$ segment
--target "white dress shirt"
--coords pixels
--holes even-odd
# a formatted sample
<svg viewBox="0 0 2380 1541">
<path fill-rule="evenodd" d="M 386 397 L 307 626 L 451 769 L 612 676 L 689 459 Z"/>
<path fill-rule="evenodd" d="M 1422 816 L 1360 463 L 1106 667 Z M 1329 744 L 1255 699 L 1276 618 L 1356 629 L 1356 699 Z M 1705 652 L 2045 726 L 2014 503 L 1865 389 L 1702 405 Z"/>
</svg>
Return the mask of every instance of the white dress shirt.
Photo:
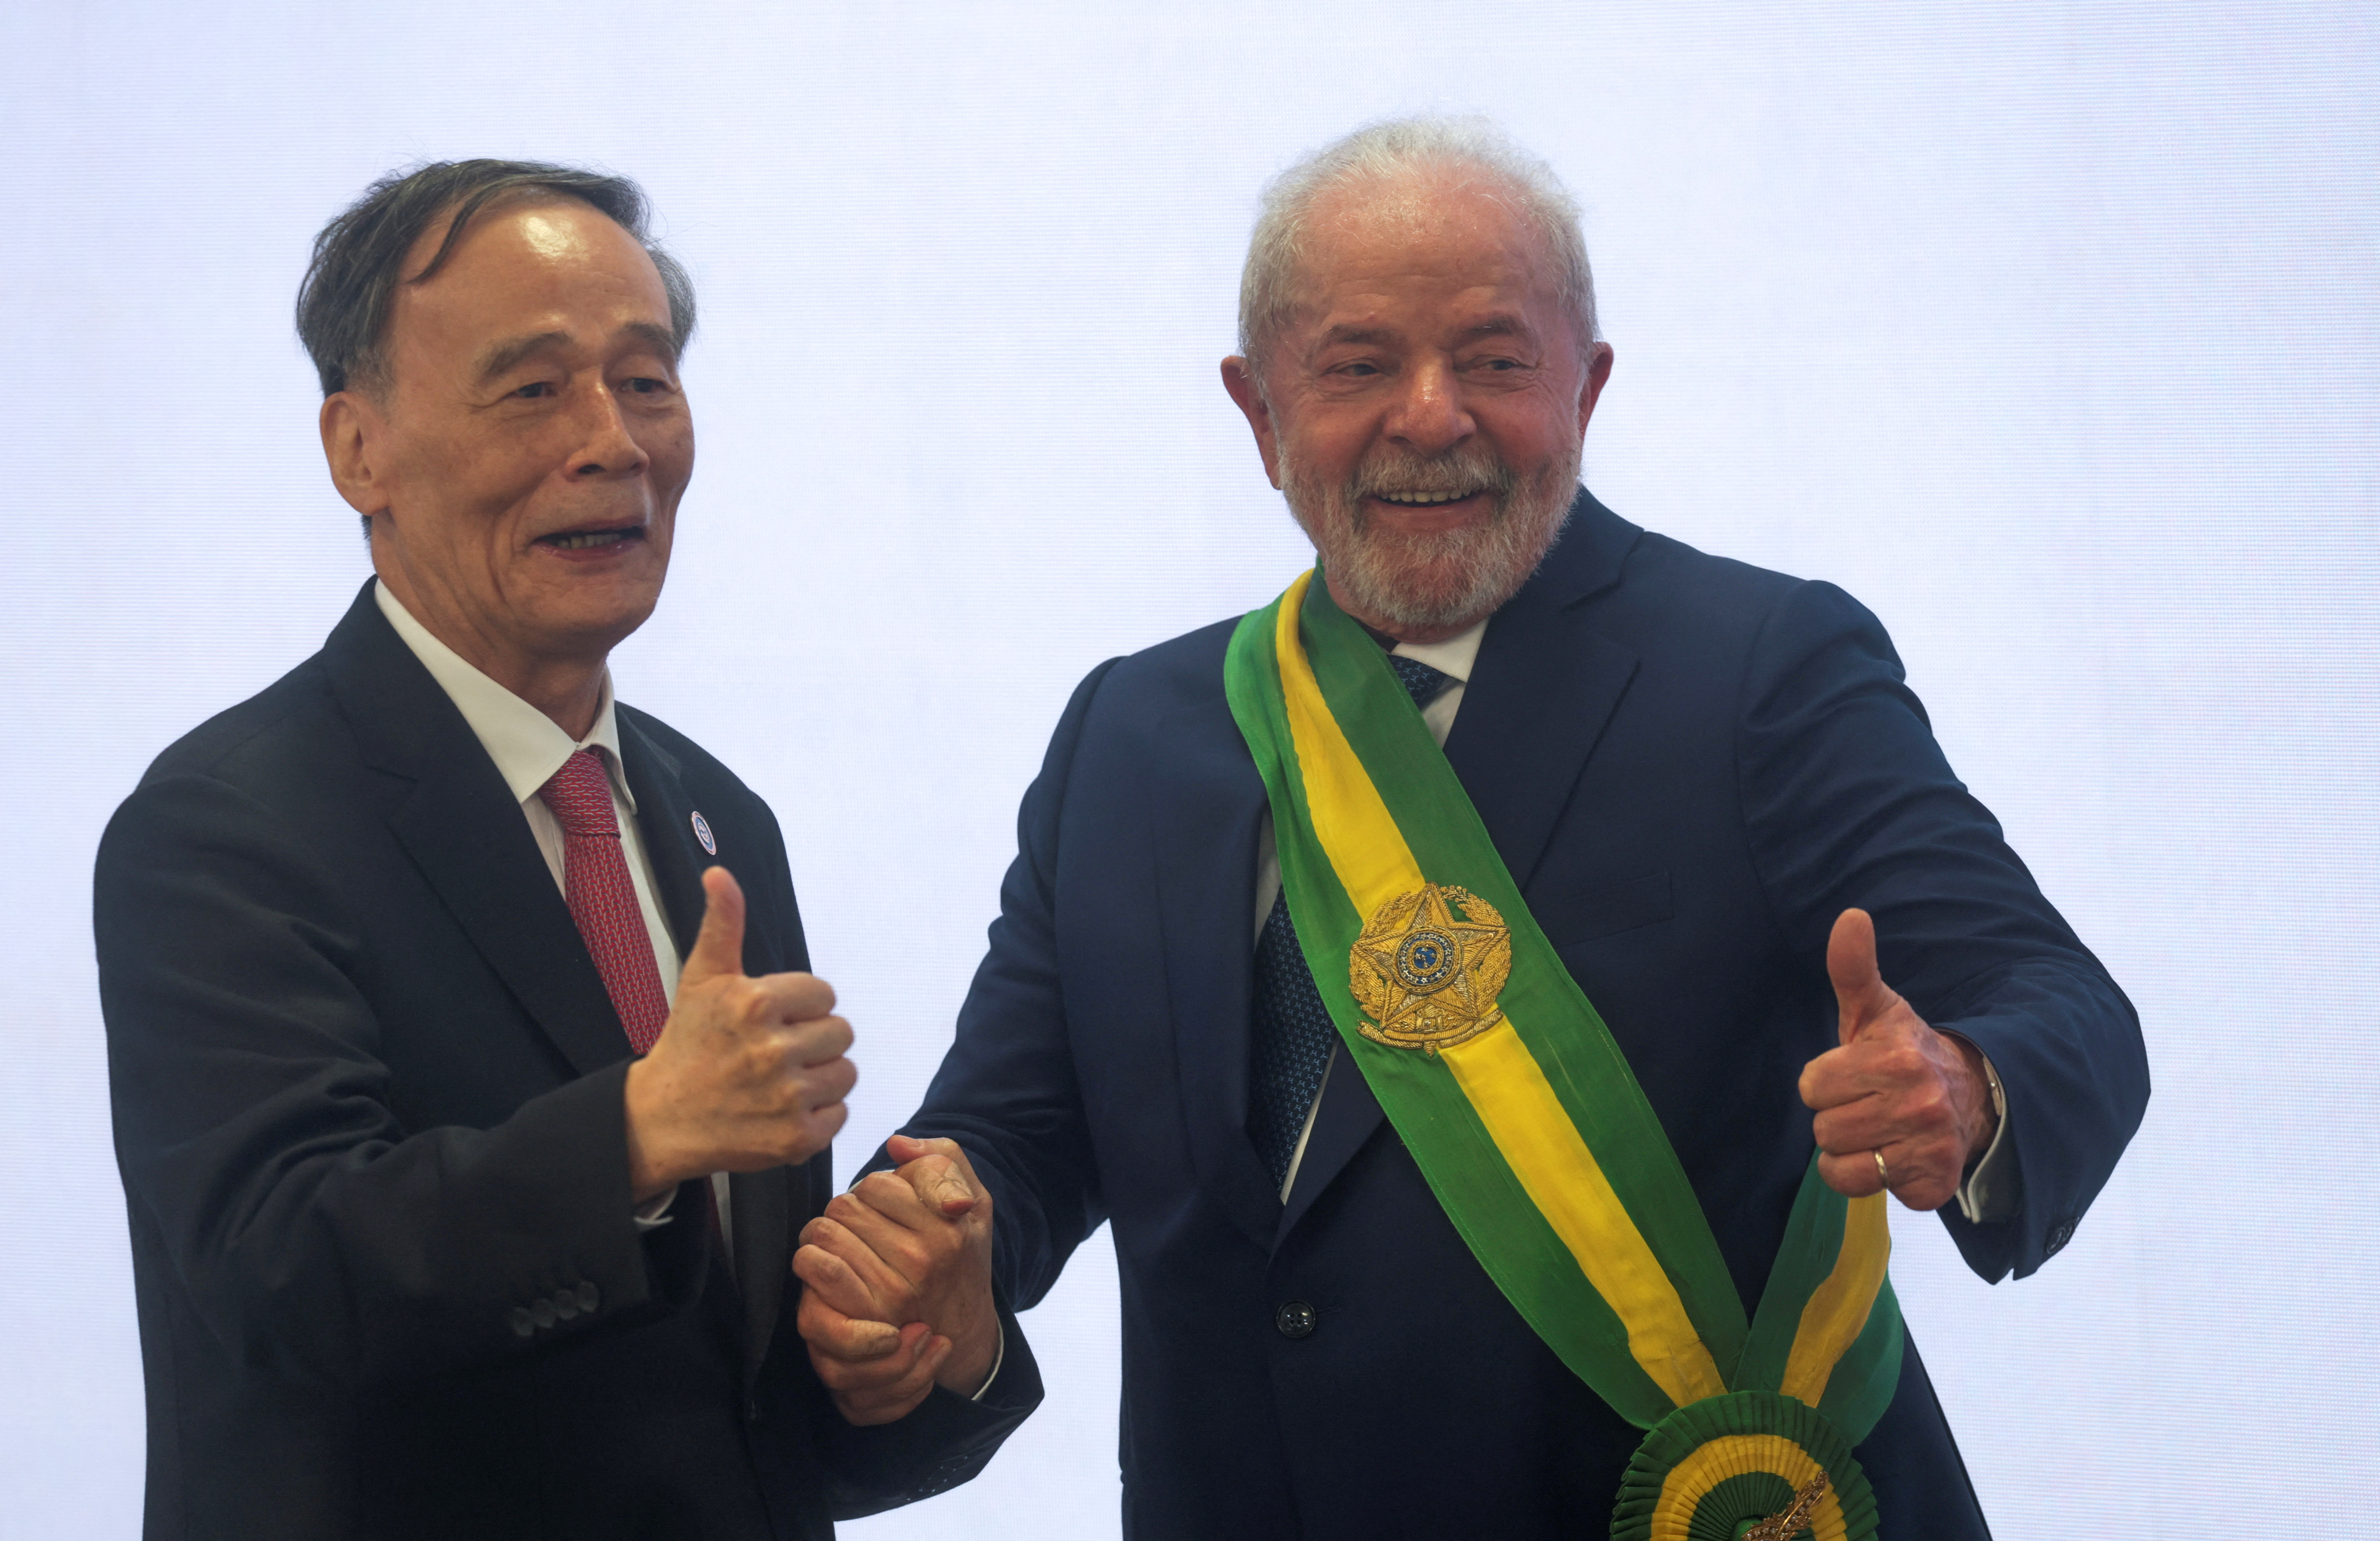
<svg viewBox="0 0 2380 1541">
<path fill-rule="evenodd" d="M 492 758 L 517 801 L 559 889 L 566 894 L 565 831 L 538 793 L 575 752 L 592 746 L 607 770 L 624 853 L 666 999 L 673 1006 L 682 963 L 656 898 L 657 889 L 621 762 L 611 678 L 605 671 L 596 722 L 585 738 L 574 741 L 550 718 L 479 671 L 421 625 L 383 584 L 374 583 L 375 599 L 383 615 L 455 704 Z M 727 1173 L 710 1177 L 722 1239 L 732 1255 L 734 1232 Z M 641 1230 L 667 1223 L 674 1187 L 633 1211 Z M 992 1367 L 972 1400 L 979 1400 L 990 1389 L 1004 1364 L 1004 1330 L 1002 1326 Z"/>
<path fill-rule="evenodd" d="M 594 748 L 607 773 L 625 861 L 666 1001 L 674 1004 L 682 963 L 656 896 L 657 888 L 621 760 L 611 678 L 605 671 L 596 721 L 586 737 L 575 741 L 544 713 L 478 670 L 422 625 L 382 583 L 374 582 L 375 601 L 394 629 L 457 708 L 515 796 L 558 888 L 566 894 L 564 831 L 539 793 L 572 755 L 584 748 Z M 645 1229 L 665 1223 L 674 1188 L 636 1209 L 637 1222 Z M 712 1176 L 722 1237 L 732 1243 L 732 1227 L 724 1173 Z"/>
<path fill-rule="evenodd" d="M 1422 710 L 1423 720 L 1442 749 L 1456 717 L 1488 622 L 1484 620 L 1464 632 L 1444 641 L 1424 644 L 1400 642 L 1390 653 L 1415 659 L 1451 677 L 1455 681 Z M 1997 1071 L 1985 1060 L 1989 1094 L 1999 1115 L 1998 1130 L 1985 1156 L 1957 1192 L 1957 1201 L 1970 1221 L 2002 1219 L 2013 1207 L 2014 1195 L 2007 1191 L 2004 1153 L 2009 1119 Z M 1281 887 L 1280 867 L 1272 823 L 1268 810 L 1260 827 L 1254 930 L 1258 940 Z M 1306 1116 L 1279 1193 L 1285 1205 L 1293 1189 L 1321 1099 L 1343 1055 L 1336 1043 Z"/>
</svg>

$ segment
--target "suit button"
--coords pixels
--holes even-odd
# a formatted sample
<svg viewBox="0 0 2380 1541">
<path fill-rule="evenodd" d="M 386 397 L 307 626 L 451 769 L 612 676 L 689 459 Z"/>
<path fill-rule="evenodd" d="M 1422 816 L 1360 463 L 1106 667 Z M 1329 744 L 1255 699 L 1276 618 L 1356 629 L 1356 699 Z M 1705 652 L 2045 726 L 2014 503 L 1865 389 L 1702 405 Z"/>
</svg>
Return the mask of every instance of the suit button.
<svg viewBox="0 0 2380 1541">
<path fill-rule="evenodd" d="M 527 1338 L 532 1335 L 537 1328 L 529 1311 L 526 1308 L 516 1306 L 509 1314 L 508 1320 L 513 1331 L 519 1337 Z"/>
<path fill-rule="evenodd" d="M 529 1314 L 537 1328 L 541 1329 L 552 1328 L 556 1319 L 556 1314 L 551 1299 L 540 1298 L 530 1304 Z"/>
<path fill-rule="evenodd" d="M 580 1314 L 573 1292 L 566 1289 L 557 1292 L 552 1300 L 557 1317 L 564 1321 L 572 1320 Z"/>
<path fill-rule="evenodd" d="M 2047 1235 L 2046 1244 L 2046 1255 L 2053 1255 L 2062 1249 L 2071 1238 L 2076 1225 L 2070 1219 L 2058 1221 Z"/>
<path fill-rule="evenodd" d="M 1315 1332 L 1318 1317 L 1313 1306 L 1303 1300 L 1293 1300 L 1281 1304 L 1276 1312 L 1275 1324 L 1278 1330 L 1283 1337 L 1301 1341 Z"/>
<path fill-rule="evenodd" d="M 592 1314 L 600 1304 L 600 1291 L 591 1281 L 581 1281 L 575 1287 L 574 1297 L 580 1311 Z"/>
</svg>

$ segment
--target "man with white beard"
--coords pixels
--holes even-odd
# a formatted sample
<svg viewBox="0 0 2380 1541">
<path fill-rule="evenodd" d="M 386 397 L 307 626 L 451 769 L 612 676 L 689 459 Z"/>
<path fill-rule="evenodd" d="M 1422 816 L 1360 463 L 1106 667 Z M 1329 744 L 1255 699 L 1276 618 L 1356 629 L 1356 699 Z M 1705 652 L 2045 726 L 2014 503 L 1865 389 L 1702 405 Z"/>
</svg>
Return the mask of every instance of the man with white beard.
<svg viewBox="0 0 2380 1541">
<path fill-rule="evenodd" d="M 2136 1017 L 1945 763 L 1876 619 L 1839 590 L 1710 557 L 1623 521 L 1577 485 L 1584 432 L 1610 370 L 1574 208 L 1548 169 L 1481 123 L 1415 118 L 1367 127 L 1297 164 L 1269 189 L 1243 279 L 1241 343 L 1222 379 L 1320 562 L 1269 606 L 1096 669 L 1069 704 L 1031 791 L 990 948 L 928 1100 L 880 1162 L 941 1159 L 979 1195 L 938 1231 L 906 1182 L 871 1176 L 805 1231 L 803 1329 L 822 1377 L 854 1416 L 896 1414 L 894 1332 L 917 1320 L 979 1357 L 993 1352 L 993 1284 L 1029 1306 L 1102 1219 L 1112 1222 L 1123 1306 L 1123 1531 L 1145 1537 L 1765 1535 L 1984 1537 L 1986 1527 L 1888 1280 L 1885 1192 L 1942 1219 L 1984 1279 L 2029 1274 L 2065 1243 L 2143 1115 L 2148 1082 Z"/>
</svg>

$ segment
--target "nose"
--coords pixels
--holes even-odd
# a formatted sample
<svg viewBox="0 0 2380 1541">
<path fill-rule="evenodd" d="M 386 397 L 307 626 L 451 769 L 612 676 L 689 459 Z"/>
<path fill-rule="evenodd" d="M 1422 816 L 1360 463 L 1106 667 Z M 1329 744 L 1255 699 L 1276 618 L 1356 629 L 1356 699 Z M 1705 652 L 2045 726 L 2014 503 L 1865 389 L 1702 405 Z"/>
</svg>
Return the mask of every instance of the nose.
<svg viewBox="0 0 2380 1541">
<path fill-rule="evenodd" d="M 1457 445 L 1474 432 L 1476 427 L 1463 403 L 1460 390 L 1449 360 L 1432 358 L 1406 370 L 1399 382 L 1383 428 L 1388 437 L 1422 455 L 1435 456 Z"/>
<path fill-rule="evenodd" d="M 571 456 L 571 477 L 583 479 L 630 477 L 642 473 L 650 464 L 650 456 L 633 434 L 620 402 L 613 391 L 604 389 L 589 393 L 589 405 L 582 429 L 582 441 Z"/>
</svg>

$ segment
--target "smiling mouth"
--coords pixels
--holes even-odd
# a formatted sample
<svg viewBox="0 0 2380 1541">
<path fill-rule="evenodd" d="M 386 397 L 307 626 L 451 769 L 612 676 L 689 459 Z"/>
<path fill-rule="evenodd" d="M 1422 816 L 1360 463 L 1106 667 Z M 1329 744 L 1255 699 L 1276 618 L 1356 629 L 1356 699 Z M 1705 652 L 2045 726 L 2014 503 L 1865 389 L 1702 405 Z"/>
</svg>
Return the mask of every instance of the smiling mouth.
<svg viewBox="0 0 2380 1541">
<path fill-rule="evenodd" d="M 1463 492 L 1451 494 L 1379 491 L 1372 491 L 1369 495 L 1378 501 L 1406 507 L 1424 508 L 1440 507 L 1465 501 L 1488 490 L 1485 488 L 1475 488 Z"/>
<path fill-rule="evenodd" d="M 598 548 L 644 539 L 644 532 L 639 527 L 618 529 L 565 532 L 539 538 L 537 542 L 561 551 L 579 551 Z"/>
</svg>

